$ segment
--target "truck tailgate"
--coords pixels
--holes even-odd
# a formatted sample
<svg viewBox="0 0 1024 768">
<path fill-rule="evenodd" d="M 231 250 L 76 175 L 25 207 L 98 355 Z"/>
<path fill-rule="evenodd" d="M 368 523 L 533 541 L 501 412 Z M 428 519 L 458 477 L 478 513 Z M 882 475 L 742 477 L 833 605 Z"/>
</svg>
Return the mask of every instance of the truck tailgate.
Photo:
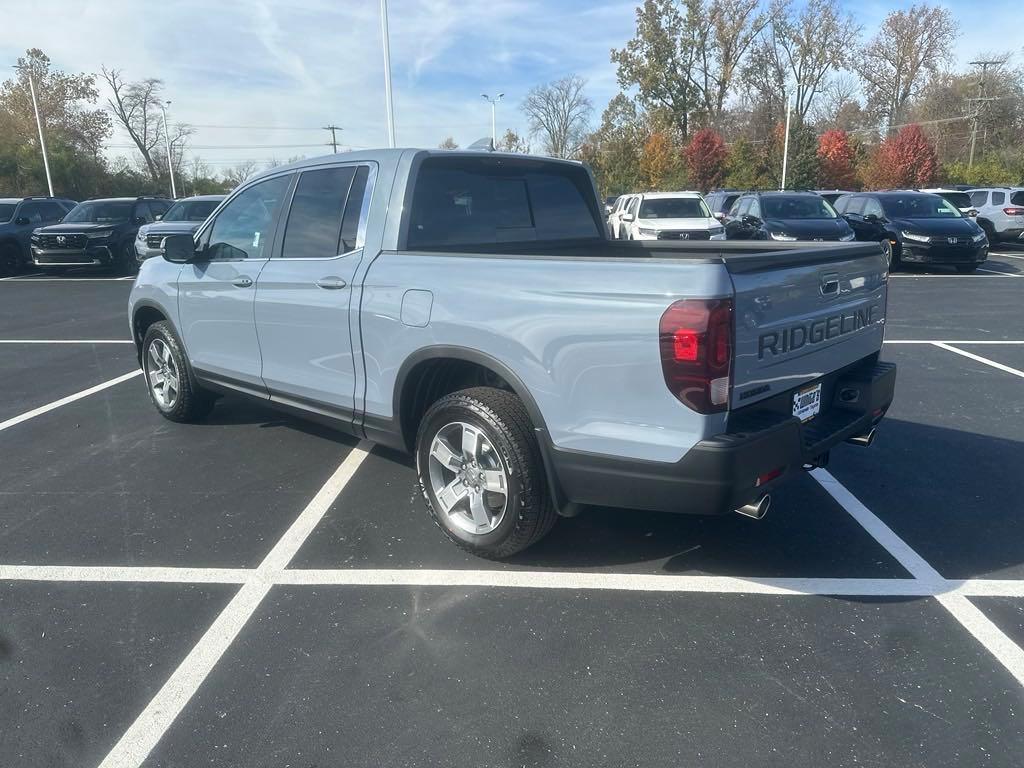
<svg viewBox="0 0 1024 768">
<path fill-rule="evenodd" d="M 811 249 L 798 248 L 725 258 L 735 290 L 735 354 L 731 408 L 739 408 L 802 385 L 880 350 L 884 329 L 888 267 L 880 248 L 872 244 L 834 245 L 814 242 Z"/>
</svg>

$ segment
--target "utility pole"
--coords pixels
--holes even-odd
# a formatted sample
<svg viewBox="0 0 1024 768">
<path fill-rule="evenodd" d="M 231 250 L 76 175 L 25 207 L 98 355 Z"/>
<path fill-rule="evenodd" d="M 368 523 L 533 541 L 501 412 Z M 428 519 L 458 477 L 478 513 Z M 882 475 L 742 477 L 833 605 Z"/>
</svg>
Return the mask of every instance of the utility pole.
<svg viewBox="0 0 1024 768">
<path fill-rule="evenodd" d="M 786 187 L 786 180 L 788 160 L 788 152 L 790 132 L 790 123 L 792 104 L 792 96 L 787 101 L 787 105 L 784 142 L 784 150 L 782 168 L 782 174 L 780 191 L 784 191 Z"/>
<path fill-rule="evenodd" d="M 323 130 L 329 130 L 331 133 L 331 144 L 333 149 L 333 153 L 337 154 L 338 149 L 338 145 L 336 137 L 336 131 L 343 130 L 339 127 L 332 124 L 331 125 L 325 126 Z"/>
<path fill-rule="evenodd" d="M 490 103 L 491 107 L 492 126 L 491 141 L 491 148 L 493 151 L 496 147 L 496 105 L 503 97 L 505 93 L 500 93 L 493 99 L 486 94 L 480 94 L 484 99 Z"/>
<path fill-rule="evenodd" d="M 163 123 L 165 138 L 165 147 L 167 154 L 168 169 L 170 178 L 171 190 L 171 199 L 177 199 L 175 182 L 173 169 L 173 165 L 166 112 L 165 105 L 168 106 L 172 103 L 168 100 L 160 105 L 163 118 Z"/>
<path fill-rule="evenodd" d="M 389 147 L 394 148 L 396 144 L 396 140 L 393 109 L 390 52 L 388 22 L 387 0 L 380 0 L 380 11 L 381 17 L 385 88 L 386 116 Z"/>
<path fill-rule="evenodd" d="M 981 60 L 969 62 L 972 66 L 981 66 L 981 73 L 978 85 L 978 98 L 968 99 L 968 103 L 977 102 L 972 119 L 971 139 L 968 163 L 968 168 L 973 167 L 977 135 L 982 111 L 985 102 L 995 100 L 985 97 L 987 69 L 991 66 L 1002 64 L 1002 60 Z"/>
<path fill-rule="evenodd" d="M 54 197 L 54 192 L 48 158 L 42 123 L 34 87 L 34 82 L 30 63 L 25 65 L 14 65 L 13 68 L 26 71 L 28 78 L 32 103 L 39 136 L 41 150 L 43 158 L 45 173 L 50 197 Z"/>
</svg>

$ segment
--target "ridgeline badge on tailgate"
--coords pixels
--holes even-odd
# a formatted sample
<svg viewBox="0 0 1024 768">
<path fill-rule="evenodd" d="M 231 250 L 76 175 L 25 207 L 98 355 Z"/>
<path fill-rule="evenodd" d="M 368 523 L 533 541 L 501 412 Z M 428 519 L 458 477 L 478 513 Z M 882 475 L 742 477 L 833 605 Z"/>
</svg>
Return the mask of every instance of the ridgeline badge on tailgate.
<svg viewBox="0 0 1024 768">
<path fill-rule="evenodd" d="M 762 334 L 758 341 L 758 359 L 764 359 L 767 353 L 774 356 L 797 350 L 808 344 L 817 344 L 827 340 L 851 333 L 874 323 L 879 315 L 879 305 L 875 304 L 852 312 L 829 316 L 812 322 Z"/>
</svg>

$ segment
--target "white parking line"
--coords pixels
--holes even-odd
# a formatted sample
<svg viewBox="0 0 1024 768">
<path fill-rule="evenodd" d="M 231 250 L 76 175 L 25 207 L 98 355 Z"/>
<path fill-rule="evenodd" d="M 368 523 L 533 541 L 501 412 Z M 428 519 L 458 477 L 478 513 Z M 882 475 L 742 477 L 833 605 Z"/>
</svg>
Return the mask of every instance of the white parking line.
<svg viewBox="0 0 1024 768">
<path fill-rule="evenodd" d="M 117 339 L 32 339 L 0 339 L 0 344 L 133 344 L 133 340 Z"/>
<path fill-rule="evenodd" d="M 933 342 L 933 346 L 952 352 L 970 359 L 990 366 L 1002 371 L 1024 378 L 1024 371 L 1017 369 L 975 354 L 958 348 L 947 343 L 941 342 Z"/>
<path fill-rule="evenodd" d="M 242 584 L 251 578 L 254 569 L 145 566 L 88 566 L 34 565 L 0 565 L 0 580 L 30 581 L 97 582 L 220 584 Z"/>
<path fill-rule="evenodd" d="M 366 458 L 373 445 L 364 441 L 352 449 L 341 464 L 255 571 L 251 571 L 248 579 L 166 682 L 101 763 L 99 768 L 128 768 L 141 765 L 188 702 L 255 611 L 274 583 L 274 578 L 288 563 Z"/>
<path fill-rule="evenodd" d="M 989 256 L 995 256 L 1001 258 L 1009 258 L 1020 259 L 1024 260 L 1024 255 L 1013 254 L 1005 253 L 994 253 L 990 252 Z"/>
<path fill-rule="evenodd" d="M 825 469 L 812 470 L 812 475 L 819 483 L 851 516 L 916 579 L 929 583 L 942 582 L 942 576 L 880 519 L 869 510 Z M 1016 644 L 961 593 L 935 595 L 936 600 L 990 652 L 1001 662 L 1020 684 L 1024 686 L 1024 651 Z"/>
<path fill-rule="evenodd" d="M 128 373 L 39 407 L 6 420 L 0 423 L 0 432 L 48 412 L 96 393 L 143 374 L 141 369 Z"/>
<path fill-rule="evenodd" d="M 1017 278 L 1022 276 L 1021 274 L 1015 273 L 1004 272 L 996 270 L 979 267 L 978 270 L 979 271 L 1002 276 L 1006 277 L 1010 277 Z"/>
<path fill-rule="evenodd" d="M 885 339 L 884 344 L 898 344 L 933 345 L 939 344 L 954 345 L 962 345 L 966 344 L 975 345 L 1023 345 L 1024 341 L 1020 340 L 902 340 L 895 340 Z"/>
</svg>

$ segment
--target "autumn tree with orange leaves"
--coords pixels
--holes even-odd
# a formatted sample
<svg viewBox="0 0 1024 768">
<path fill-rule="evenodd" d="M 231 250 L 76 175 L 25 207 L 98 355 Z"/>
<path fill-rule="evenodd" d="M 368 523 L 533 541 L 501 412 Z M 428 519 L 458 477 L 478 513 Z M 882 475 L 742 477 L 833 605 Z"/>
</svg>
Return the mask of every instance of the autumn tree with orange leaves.
<svg viewBox="0 0 1024 768">
<path fill-rule="evenodd" d="M 938 157 L 934 146 L 928 139 L 919 125 L 913 124 L 903 128 L 893 137 L 882 142 L 871 158 L 864 172 L 865 181 L 870 188 L 915 188 L 929 186 L 936 178 L 939 168 Z"/>
<path fill-rule="evenodd" d="M 683 152 L 689 167 L 689 177 L 691 185 L 698 190 L 707 191 L 721 186 L 727 171 L 728 150 L 721 135 L 714 130 L 705 128 L 695 133 Z"/>
<path fill-rule="evenodd" d="M 856 159 L 856 151 L 850 141 L 849 134 L 842 130 L 828 130 L 819 137 L 817 152 L 819 163 L 819 182 L 822 188 L 833 189 L 853 189 L 857 184 L 855 163 Z"/>
</svg>

